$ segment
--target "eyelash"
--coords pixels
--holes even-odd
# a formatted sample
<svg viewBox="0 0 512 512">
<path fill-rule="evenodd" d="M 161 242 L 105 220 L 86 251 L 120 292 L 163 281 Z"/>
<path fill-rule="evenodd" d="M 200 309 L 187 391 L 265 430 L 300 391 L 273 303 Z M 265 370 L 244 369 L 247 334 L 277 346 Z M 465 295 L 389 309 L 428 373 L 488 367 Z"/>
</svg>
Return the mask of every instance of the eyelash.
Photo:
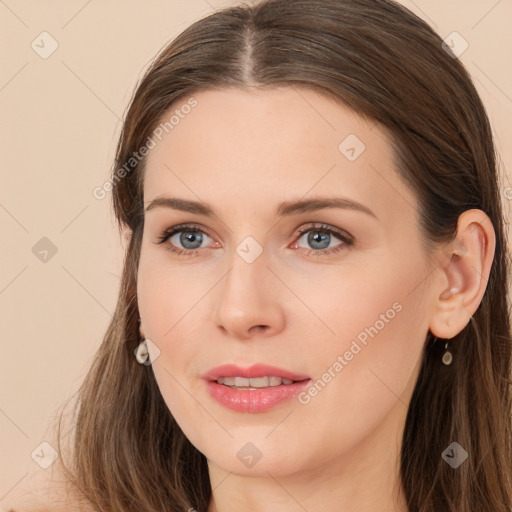
<svg viewBox="0 0 512 512">
<path fill-rule="evenodd" d="M 342 244 L 328 249 L 319 250 L 315 249 L 310 249 L 307 255 L 323 256 L 337 253 L 353 246 L 355 241 L 351 236 L 324 224 L 314 225 L 303 226 L 297 230 L 297 232 L 294 243 L 298 241 L 304 234 L 310 231 L 317 231 L 327 233 L 334 236 L 342 241 Z M 164 231 L 158 238 L 157 244 L 162 245 L 170 238 L 177 233 L 184 231 L 198 232 L 209 236 L 206 232 L 197 225 L 193 224 L 182 224 L 170 228 Z M 167 250 L 179 256 L 195 256 L 199 255 L 200 249 L 191 250 L 187 250 L 176 248 L 170 244 L 168 244 Z"/>
</svg>

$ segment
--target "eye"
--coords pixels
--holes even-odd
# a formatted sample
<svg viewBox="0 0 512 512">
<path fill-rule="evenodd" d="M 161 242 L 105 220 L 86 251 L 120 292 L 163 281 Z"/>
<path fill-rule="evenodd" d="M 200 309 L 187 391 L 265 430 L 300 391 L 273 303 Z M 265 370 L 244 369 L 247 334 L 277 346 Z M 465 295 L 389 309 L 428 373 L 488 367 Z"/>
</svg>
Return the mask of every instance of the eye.
<svg viewBox="0 0 512 512">
<path fill-rule="evenodd" d="M 198 250 L 205 239 L 213 240 L 200 227 L 192 224 L 181 224 L 173 227 L 163 232 L 158 238 L 158 244 L 164 244 L 168 239 L 170 243 L 166 245 L 168 250 L 179 255 L 192 256 L 199 254 Z"/>
<path fill-rule="evenodd" d="M 302 248 L 308 248 L 300 244 L 300 240 L 305 238 L 306 244 L 308 244 L 313 248 L 309 249 L 308 255 L 326 255 L 336 253 L 347 249 L 354 245 L 354 238 L 350 235 L 332 227 L 327 225 L 321 224 L 322 225 L 304 226 L 300 228 L 299 227 L 297 241 L 293 244 L 293 248 L 301 247 Z M 335 239 L 341 240 L 341 244 L 333 244 Z"/>
<path fill-rule="evenodd" d="M 299 229 L 291 248 L 296 249 L 298 248 L 307 249 L 307 255 L 323 256 L 339 252 L 347 249 L 354 245 L 354 238 L 347 233 L 332 227 L 324 224 L 314 225 L 304 226 Z M 163 244 L 169 241 L 165 249 L 180 256 L 194 256 L 199 255 L 202 243 L 213 240 L 200 226 L 193 224 L 181 224 L 170 228 L 163 232 L 158 238 L 157 244 Z M 312 248 L 305 247 L 300 242 L 303 237 Z M 336 239 L 342 242 L 332 245 Z"/>
</svg>

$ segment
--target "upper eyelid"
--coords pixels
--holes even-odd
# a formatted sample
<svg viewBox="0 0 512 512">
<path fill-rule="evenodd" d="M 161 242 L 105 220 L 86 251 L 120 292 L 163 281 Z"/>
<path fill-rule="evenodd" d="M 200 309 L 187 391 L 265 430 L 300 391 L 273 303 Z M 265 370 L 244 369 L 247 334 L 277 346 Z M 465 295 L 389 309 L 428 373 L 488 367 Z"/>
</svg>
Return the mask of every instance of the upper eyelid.
<svg viewBox="0 0 512 512">
<path fill-rule="evenodd" d="M 204 234 L 205 234 L 211 238 L 213 238 L 213 236 L 209 234 L 208 229 L 205 228 L 199 225 L 193 224 L 178 224 L 180 225 L 173 226 L 165 230 L 164 232 L 173 233 L 173 235 L 182 231 L 198 231 Z"/>
<path fill-rule="evenodd" d="M 322 230 L 327 231 L 340 237 L 344 237 L 352 240 L 355 238 L 351 234 L 344 230 L 343 229 L 332 226 L 325 223 L 320 223 L 320 226 L 310 225 L 302 225 L 294 231 L 301 235 L 311 230 L 315 230 L 322 231 Z"/>
</svg>

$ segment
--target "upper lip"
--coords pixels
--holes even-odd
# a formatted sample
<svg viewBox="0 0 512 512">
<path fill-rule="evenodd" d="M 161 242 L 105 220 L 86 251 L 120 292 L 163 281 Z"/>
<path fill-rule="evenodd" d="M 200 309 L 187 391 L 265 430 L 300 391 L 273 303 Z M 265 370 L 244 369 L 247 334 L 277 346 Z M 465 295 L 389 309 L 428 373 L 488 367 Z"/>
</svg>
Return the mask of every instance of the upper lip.
<svg viewBox="0 0 512 512">
<path fill-rule="evenodd" d="M 269 376 L 281 377 L 282 378 L 294 381 L 301 381 L 311 378 L 307 375 L 294 373 L 284 369 L 273 366 L 262 364 L 256 364 L 247 368 L 243 368 L 232 364 L 228 364 L 213 368 L 202 375 L 202 378 L 211 381 L 216 381 L 222 377 L 236 377 L 255 378 Z"/>
</svg>

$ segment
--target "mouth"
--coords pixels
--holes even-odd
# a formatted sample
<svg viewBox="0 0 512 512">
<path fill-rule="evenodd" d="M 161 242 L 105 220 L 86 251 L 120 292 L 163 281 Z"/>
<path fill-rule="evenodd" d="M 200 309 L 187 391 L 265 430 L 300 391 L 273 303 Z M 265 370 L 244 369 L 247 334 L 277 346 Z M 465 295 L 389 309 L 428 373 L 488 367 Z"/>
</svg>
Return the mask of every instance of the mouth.
<svg viewBox="0 0 512 512">
<path fill-rule="evenodd" d="M 282 385 L 289 385 L 295 382 L 299 382 L 310 379 L 309 375 L 295 373 L 285 369 L 264 364 L 256 364 L 247 368 L 243 368 L 232 364 L 228 364 L 213 368 L 204 374 L 202 378 L 229 386 L 262 388 L 263 387 L 272 387 Z"/>
<path fill-rule="evenodd" d="M 259 389 L 285 385 L 290 385 L 296 382 L 302 382 L 302 380 L 293 381 L 293 380 L 275 376 L 267 376 L 255 378 L 247 378 L 238 376 L 236 377 L 221 377 L 215 381 L 228 387 L 242 389 Z"/>
<path fill-rule="evenodd" d="M 301 392 L 312 380 L 308 375 L 294 373 L 280 368 L 261 364 L 257 364 L 245 369 L 234 365 L 226 365 L 214 368 L 202 376 L 206 381 L 210 396 L 222 405 L 232 410 L 243 412 L 262 412 L 292 398 Z"/>
</svg>

